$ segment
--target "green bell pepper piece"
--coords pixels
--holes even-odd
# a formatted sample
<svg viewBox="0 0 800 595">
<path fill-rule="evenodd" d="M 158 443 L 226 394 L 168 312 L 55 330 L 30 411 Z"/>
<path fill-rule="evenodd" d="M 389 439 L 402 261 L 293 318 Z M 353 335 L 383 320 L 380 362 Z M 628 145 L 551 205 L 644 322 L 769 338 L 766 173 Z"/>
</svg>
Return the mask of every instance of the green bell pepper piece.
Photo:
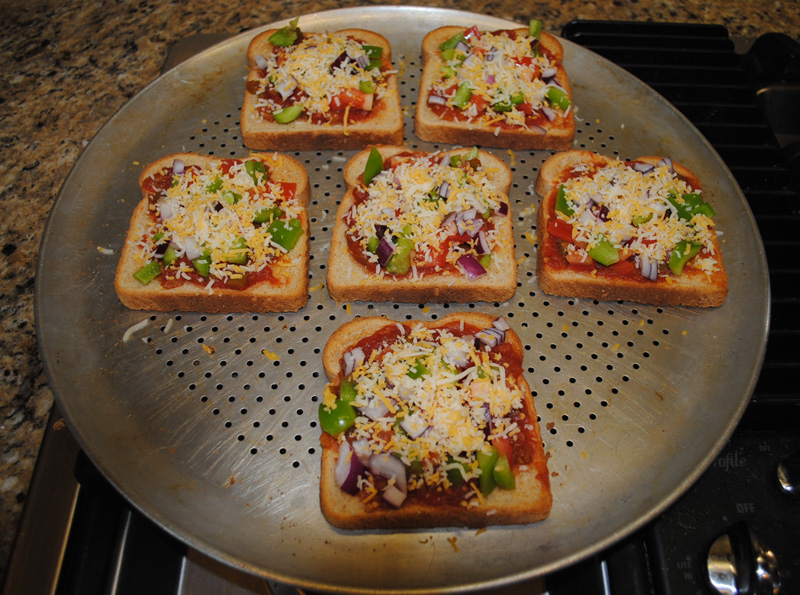
<svg viewBox="0 0 800 595">
<path fill-rule="evenodd" d="M 163 265 L 166 267 L 172 265 L 178 258 L 176 249 L 170 245 L 166 250 L 162 258 Z"/>
<path fill-rule="evenodd" d="M 455 462 L 460 467 L 458 468 L 450 468 L 446 471 L 448 479 L 452 485 L 457 486 L 463 484 L 465 480 L 464 478 L 469 469 L 465 463 L 459 461 L 455 461 L 452 457 L 448 456 L 447 463 L 450 465 Z M 464 470 L 464 474 L 461 473 L 460 468 Z"/>
<path fill-rule="evenodd" d="M 365 165 L 365 168 L 363 174 L 363 179 L 364 185 L 368 185 L 376 175 L 378 175 L 383 169 L 384 165 L 383 158 L 379 151 L 374 146 L 371 150 Z"/>
<path fill-rule="evenodd" d="M 551 104 L 558 107 L 563 111 L 569 108 L 572 102 L 566 92 L 556 87 L 550 87 L 547 92 L 547 97 Z"/>
<path fill-rule="evenodd" d="M 376 253 L 377 250 L 380 243 L 380 239 L 376 236 L 373 236 L 368 239 L 367 244 L 367 250 L 372 253 Z"/>
<path fill-rule="evenodd" d="M 491 254 L 484 254 L 479 258 L 479 262 L 483 268 L 488 270 L 491 264 Z"/>
<path fill-rule="evenodd" d="M 450 163 L 450 167 L 457 167 L 464 163 L 468 162 L 478 157 L 479 151 L 477 147 L 472 147 L 468 153 L 461 155 L 456 154 L 451 156 Z"/>
<path fill-rule="evenodd" d="M 204 277 L 208 277 L 210 273 L 211 255 L 209 249 L 205 249 L 202 255 L 192 261 L 192 263 L 197 273 Z"/>
<path fill-rule="evenodd" d="M 286 124 L 296 120 L 303 113 L 303 106 L 300 104 L 295 104 L 273 112 L 273 118 L 277 123 Z"/>
<path fill-rule="evenodd" d="M 337 437 L 355 424 L 357 414 L 355 409 L 350 403 L 346 402 L 340 398 L 335 400 L 333 408 L 327 408 L 323 402 L 319 407 L 319 417 L 322 430 L 334 437 Z"/>
<path fill-rule="evenodd" d="M 279 219 L 283 216 L 284 212 L 278 205 L 274 205 L 270 207 L 265 207 L 255 212 L 253 218 L 253 223 L 265 223 L 275 221 Z"/>
<path fill-rule="evenodd" d="M 491 105 L 492 109 L 497 112 L 507 112 L 512 110 L 512 106 L 510 101 L 503 101 Z"/>
<path fill-rule="evenodd" d="M 453 98 L 453 103 L 457 108 L 463 109 L 469 102 L 471 98 L 472 92 L 468 82 L 465 81 L 460 84 Z"/>
<path fill-rule="evenodd" d="M 603 265 L 608 266 L 619 261 L 619 251 L 603 236 L 600 241 L 592 247 L 588 249 L 588 253 L 594 260 Z"/>
<path fill-rule="evenodd" d="M 700 252 L 702 247 L 699 243 L 682 240 L 675 247 L 670 255 L 668 263 L 670 269 L 677 277 L 682 274 L 685 264 Z"/>
<path fill-rule="evenodd" d="M 215 193 L 219 191 L 222 187 L 223 181 L 220 177 L 216 177 L 206 188 L 209 193 Z"/>
<path fill-rule="evenodd" d="M 451 60 L 455 57 L 455 50 L 454 48 L 450 48 L 441 51 L 441 57 L 443 61 L 447 62 Z"/>
<path fill-rule="evenodd" d="M 257 160 L 249 160 L 244 163 L 246 171 L 250 176 L 256 185 L 260 185 L 266 183 L 268 179 L 265 163 Z"/>
<path fill-rule="evenodd" d="M 359 82 L 359 87 L 362 92 L 366 94 L 375 94 L 375 87 L 372 81 L 368 80 L 363 80 Z"/>
<path fill-rule="evenodd" d="M 303 233 L 302 225 L 299 219 L 296 218 L 288 221 L 282 220 L 274 221 L 269 225 L 268 230 L 271 236 L 272 241 L 289 251 L 294 247 Z"/>
<path fill-rule="evenodd" d="M 453 78 L 456 74 L 456 70 L 452 67 L 445 64 L 440 65 L 440 70 L 444 79 Z"/>
<path fill-rule="evenodd" d="M 162 271 L 162 264 L 157 260 L 149 262 L 145 265 L 133 273 L 133 277 L 138 280 L 141 284 L 146 285 L 155 279 Z"/>
<path fill-rule="evenodd" d="M 417 359 L 414 364 L 414 365 L 410 367 L 406 374 L 408 376 L 413 379 L 417 379 L 423 376 L 430 374 L 430 370 L 421 362 L 421 360 Z"/>
<path fill-rule="evenodd" d="M 269 37 L 269 41 L 272 45 L 282 47 L 288 47 L 294 44 L 298 37 L 299 30 L 297 26 L 299 18 L 296 18 L 290 21 L 289 25 L 283 27 L 274 33 Z"/>
<path fill-rule="evenodd" d="M 633 225 L 637 227 L 646 223 L 653 219 L 653 212 L 646 215 L 634 216 L 631 221 Z"/>
<path fill-rule="evenodd" d="M 515 487 L 515 477 L 507 457 L 506 454 L 500 454 L 494 467 L 493 474 L 493 478 L 499 488 L 506 490 L 513 490 Z"/>
<path fill-rule="evenodd" d="M 567 192 L 565 187 L 566 186 L 562 184 L 559 188 L 556 200 L 555 210 L 556 210 L 570 216 L 574 215 L 574 210 L 571 208 L 567 199 Z"/>
<path fill-rule="evenodd" d="M 696 193 L 689 193 L 681 195 L 682 201 L 679 201 L 674 193 L 669 193 L 667 198 L 670 203 L 675 209 L 680 218 L 689 221 L 696 214 L 701 214 L 710 217 L 715 216 L 715 211 L 708 203 L 704 202 L 701 196 Z"/>
<path fill-rule="evenodd" d="M 532 19 L 529 24 L 529 33 L 530 37 L 532 37 L 536 39 L 540 39 L 543 23 L 541 20 Z"/>
<path fill-rule="evenodd" d="M 343 378 L 340 385 L 339 395 L 339 399 L 347 403 L 352 403 L 357 397 L 357 391 L 355 382 L 347 378 Z"/>
<path fill-rule="evenodd" d="M 396 246 L 394 251 L 386 264 L 385 269 L 388 273 L 399 275 L 405 275 L 408 271 L 410 267 L 410 252 L 414 249 L 415 245 L 413 241 L 401 235 L 397 237 Z"/>
<path fill-rule="evenodd" d="M 222 197 L 223 201 L 229 205 L 233 205 L 237 203 L 241 200 L 242 196 L 238 193 L 229 189 L 222 191 Z"/>
<path fill-rule="evenodd" d="M 495 466 L 499 457 L 499 453 L 496 447 L 492 446 L 489 454 L 483 450 L 478 450 L 476 454 L 477 459 L 481 473 L 479 480 L 480 488 L 483 495 L 487 496 L 493 491 L 497 484 L 494 475 Z"/>
<path fill-rule="evenodd" d="M 375 68 L 379 68 L 382 64 L 382 55 L 383 49 L 379 46 L 365 45 L 362 46 L 362 48 L 365 52 L 369 61 L 369 63 L 365 70 L 371 70 Z"/>
<path fill-rule="evenodd" d="M 231 251 L 235 251 L 235 253 L 231 254 L 226 258 L 226 262 L 234 264 L 245 265 L 247 262 L 249 252 L 247 243 L 245 237 L 240 237 L 235 240 L 231 246 Z"/>
<path fill-rule="evenodd" d="M 460 32 L 455 35 L 447 40 L 443 42 L 439 45 L 439 49 L 443 51 L 454 49 L 459 42 L 463 42 L 466 43 L 466 38 L 463 32 Z"/>
</svg>

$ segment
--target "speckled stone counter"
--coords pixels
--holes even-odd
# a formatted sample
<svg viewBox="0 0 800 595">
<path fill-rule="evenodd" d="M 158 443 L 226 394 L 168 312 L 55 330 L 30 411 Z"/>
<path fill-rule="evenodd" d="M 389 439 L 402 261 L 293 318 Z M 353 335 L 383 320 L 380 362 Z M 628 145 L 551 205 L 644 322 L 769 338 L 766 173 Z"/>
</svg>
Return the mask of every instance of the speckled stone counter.
<svg viewBox="0 0 800 595">
<path fill-rule="evenodd" d="M 171 44 L 196 33 L 237 33 L 281 18 L 366 3 L 328 0 L 264 3 L 210 0 L 196 0 L 190 3 L 162 0 L 80 2 L 76 0 L 34 0 L 30 2 L 0 2 L 0 21 L 6 26 L 0 45 L 0 207 L 0 357 L 3 366 L 0 381 L 0 581 L 4 571 L 53 399 L 39 358 L 34 321 L 34 276 L 37 253 L 46 220 L 64 178 L 81 151 L 105 121 L 158 75 Z M 800 3 L 793 0 L 760 1 L 644 0 L 601 2 L 570 0 L 534 0 L 523 4 L 514 0 L 451 2 L 433 0 L 419 4 L 473 11 L 526 23 L 533 15 L 543 20 L 554 33 L 574 18 L 723 24 L 735 36 L 755 37 L 770 30 L 796 37 L 800 32 Z"/>
</svg>

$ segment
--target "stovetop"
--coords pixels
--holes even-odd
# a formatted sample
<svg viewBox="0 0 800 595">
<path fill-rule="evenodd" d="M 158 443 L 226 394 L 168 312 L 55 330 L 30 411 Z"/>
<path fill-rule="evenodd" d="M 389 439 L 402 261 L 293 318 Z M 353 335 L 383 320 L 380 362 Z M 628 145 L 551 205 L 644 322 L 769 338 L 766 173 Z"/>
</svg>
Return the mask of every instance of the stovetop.
<svg viewBox="0 0 800 595">
<path fill-rule="evenodd" d="M 706 565 L 710 546 L 723 533 L 739 534 L 744 522 L 765 548 L 773 552 L 780 568 L 783 593 L 800 593 L 800 501 L 788 498 L 777 486 L 776 467 L 800 449 L 800 394 L 795 380 L 800 370 L 797 342 L 800 337 L 800 268 L 796 257 L 800 244 L 800 111 L 800 45 L 784 35 L 768 34 L 758 38 L 745 53 L 722 26 L 574 21 L 563 28 L 562 36 L 610 59 L 650 85 L 686 115 L 716 149 L 739 183 L 749 203 L 764 242 L 771 282 L 770 330 L 762 373 L 742 422 L 713 464 L 693 487 L 651 524 L 608 550 L 547 577 L 492 591 L 502 593 L 651 593 L 656 594 L 709 593 Z M 4 586 L 4 593 L 53 592 L 57 594 L 132 593 L 299 593 L 295 588 L 241 573 L 190 549 L 145 518 L 120 497 L 77 447 L 55 408 L 37 466 Z"/>
</svg>

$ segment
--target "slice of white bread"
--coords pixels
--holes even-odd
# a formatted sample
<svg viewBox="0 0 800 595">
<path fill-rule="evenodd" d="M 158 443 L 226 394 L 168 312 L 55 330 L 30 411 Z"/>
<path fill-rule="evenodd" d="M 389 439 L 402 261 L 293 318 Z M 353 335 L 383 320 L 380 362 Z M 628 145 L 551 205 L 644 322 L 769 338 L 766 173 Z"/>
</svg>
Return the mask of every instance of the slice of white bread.
<svg viewBox="0 0 800 595">
<path fill-rule="evenodd" d="M 447 503 L 427 503 L 411 496 L 398 508 L 379 503 L 380 495 L 368 502 L 360 494 L 351 495 L 339 488 L 334 473 L 338 457 L 337 439 L 323 432 L 322 437 L 323 450 L 321 467 L 320 498 L 321 509 L 326 519 L 334 526 L 346 529 L 374 529 L 454 526 L 483 527 L 490 525 L 524 524 L 542 520 L 549 515 L 552 503 L 547 465 L 531 391 L 519 367 L 514 379 L 521 391 L 526 413 L 525 420 L 521 425 L 529 447 L 524 455 L 514 455 L 526 459 L 527 463 L 517 465 L 515 471 L 516 486 L 513 490 L 495 489 L 484 499 L 474 499 L 472 505 L 463 505 L 458 497 Z M 342 376 L 344 354 L 361 341 L 388 327 L 395 327 L 398 323 L 383 317 L 357 318 L 343 325 L 331 335 L 323 350 L 323 362 L 326 375 L 337 387 Z M 434 322 L 404 321 L 405 328 L 411 329 L 421 324 L 428 328 L 458 327 L 461 323 L 480 329 L 491 328 L 497 317 L 476 312 L 453 313 Z M 505 341 L 513 354 L 521 364 L 524 352 L 520 338 L 512 329 L 505 330 Z M 371 354 L 365 353 L 367 360 Z"/>
<path fill-rule="evenodd" d="M 554 120 L 540 117 L 537 126 L 502 126 L 498 124 L 465 121 L 441 119 L 432 109 L 429 100 L 433 83 L 441 79 L 442 60 L 439 45 L 458 33 L 466 31 L 464 27 L 446 26 L 433 30 L 423 38 L 422 53 L 424 67 L 415 114 L 415 133 L 421 139 L 433 142 L 508 148 L 517 150 L 538 149 L 565 150 L 572 146 L 575 133 L 574 109 L 564 111 L 554 110 Z M 557 39 L 546 32 L 541 32 L 539 46 L 552 56 L 553 66 L 556 70 L 555 80 L 571 98 L 569 82 L 563 64 L 563 48 Z M 529 36 L 528 29 L 521 28 L 513 30 L 517 36 Z M 502 119 L 500 114 L 492 114 L 494 120 Z"/>
<path fill-rule="evenodd" d="M 353 258 L 346 239 L 347 223 L 343 220 L 355 203 L 355 188 L 362 188 L 361 177 L 371 149 L 366 149 L 353 157 L 345 166 L 344 174 L 347 190 L 338 208 L 331 243 L 327 277 L 328 290 L 336 301 L 351 301 L 439 302 L 506 301 L 514 295 L 517 285 L 517 268 L 515 258 L 511 212 L 505 216 L 493 215 L 493 221 L 498 237 L 487 274 L 471 280 L 460 271 L 449 270 L 438 273 L 431 272 L 415 279 L 411 273 L 402 277 L 390 275 L 379 276 Z M 480 151 L 478 158 L 505 202 L 513 179 L 511 170 L 502 160 L 485 151 Z M 409 152 L 405 147 L 380 145 L 376 147 L 385 161 L 392 156 Z M 440 153 L 446 162 L 454 155 L 465 155 L 470 149 L 455 149 Z"/>
<path fill-rule="evenodd" d="M 150 200 L 145 189 L 148 178 L 172 167 L 176 159 L 182 161 L 186 167 L 197 166 L 205 171 L 220 163 L 221 159 L 190 153 L 180 153 L 167 156 L 145 166 L 139 179 L 143 197 L 134 210 L 115 276 L 115 288 L 120 301 L 130 309 L 162 311 L 241 312 L 296 311 L 306 304 L 308 297 L 308 270 L 309 236 L 308 218 L 305 207 L 310 198 L 310 188 L 307 173 L 300 163 L 291 157 L 277 153 L 251 155 L 246 160 L 258 160 L 265 164 L 271 180 L 296 184 L 295 200 L 299 205 L 299 218 L 304 232 L 291 251 L 274 259 L 270 264 L 273 278 L 242 289 L 232 289 L 216 284 L 209 289 L 194 283 L 187 282 L 168 289 L 163 288 L 158 278 L 143 286 L 133 275 L 144 263 L 140 255 L 140 241 L 151 227 Z"/>
<path fill-rule="evenodd" d="M 362 29 L 348 29 L 335 32 L 353 38 L 365 44 L 382 48 L 384 64 L 389 65 L 385 73 L 387 88 L 384 96 L 376 102 L 368 116 L 350 120 L 345 123 L 313 123 L 304 115 L 287 124 L 280 124 L 268 117 L 262 117 L 257 108 L 258 98 L 257 94 L 261 73 L 255 57 L 270 55 L 275 50 L 268 38 L 277 30 L 268 30 L 255 36 L 248 48 L 249 72 L 241 115 L 242 138 L 245 146 L 258 150 L 273 150 L 362 149 L 366 144 L 383 143 L 399 144 L 403 142 L 404 125 L 396 72 L 391 68 L 391 46 L 384 37 L 374 32 Z M 319 64 L 320 68 L 328 69 L 331 64 Z"/>
<path fill-rule="evenodd" d="M 712 226 L 710 241 L 713 247 L 713 255 L 704 249 L 696 258 L 710 259 L 714 264 L 714 270 L 707 273 L 695 266 L 690 259 L 680 276 L 673 274 L 662 259 L 658 268 L 658 277 L 656 281 L 645 278 L 637 261 L 631 258 L 636 267 L 627 274 L 613 274 L 609 268 L 596 263 L 592 269 L 575 268 L 569 265 L 563 255 L 564 242 L 550 234 L 548 227 L 556 215 L 554 210 L 560 185 L 569 177 L 576 175 L 572 170 L 586 166 L 601 167 L 614 161 L 614 159 L 590 152 L 577 150 L 558 153 L 547 159 L 541 168 L 534 188 L 542 198 L 538 213 L 537 226 L 537 274 L 539 285 L 545 293 L 564 296 L 592 298 L 600 300 L 625 300 L 662 306 L 675 305 L 710 307 L 722 305 L 728 290 L 728 283 L 718 239 Z M 696 191 L 701 191 L 701 182 L 694 173 L 679 163 L 671 163 L 676 175 Z M 632 161 L 655 165 L 662 163 L 662 157 L 644 156 Z"/>
</svg>

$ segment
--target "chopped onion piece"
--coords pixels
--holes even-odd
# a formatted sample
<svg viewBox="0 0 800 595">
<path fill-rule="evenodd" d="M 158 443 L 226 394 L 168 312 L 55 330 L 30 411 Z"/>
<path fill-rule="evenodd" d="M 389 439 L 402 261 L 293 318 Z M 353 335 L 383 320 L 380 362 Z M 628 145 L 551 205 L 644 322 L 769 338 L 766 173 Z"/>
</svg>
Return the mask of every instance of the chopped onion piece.
<svg viewBox="0 0 800 595">
<path fill-rule="evenodd" d="M 659 167 L 664 166 L 666 166 L 671 174 L 675 172 L 673 163 L 670 157 L 664 157 L 659 161 L 658 165 Z"/>
<path fill-rule="evenodd" d="M 297 87 L 297 81 L 293 77 L 289 77 L 289 78 L 285 80 L 277 87 L 276 86 L 276 91 L 280 94 L 283 100 L 285 100 L 289 98 Z"/>
<path fill-rule="evenodd" d="M 383 499 L 389 504 L 395 508 L 399 508 L 406 499 L 407 495 L 394 486 L 390 485 L 383 491 L 382 495 Z"/>
<path fill-rule="evenodd" d="M 505 333 L 498 329 L 492 327 L 490 328 L 484 329 L 476 333 L 476 341 L 491 348 L 494 347 L 503 341 L 505 337 Z"/>
<path fill-rule="evenodd" d="M 478 236 L 478 240 L 476 244 L 476 252 L 479 254 L 486 254 L 491 252 L 491 247 L 489 243 L 483 230 L 480 230 L 477 235 Z"/>
<path fill-rule="evenodd" d="M 366 69 L 369 65 L 369 60 L 366 55 L 361 54 L 363 55 L 359 55 L 356 59 L 356 64 L 363 69 Z"/>
<path fill-rule="evenodd" d="M 338 460 L 334 470 L 334 473 L 337 484 L 342 490 L 350 494 L 355 494 L 358 490 L 358 478 L 363 472 L 365 467 L 348 442 L 343 440 L 339 448 Z"/>
<path fill-rule="evenodd" d="M 368 406 L 362 407 L 359 409 L 360 413 L 374 421 L 384 417 L 389 413 L 389 408 L 381 399 L 374 398 Z"/>
<path fill-rule="evenodd" d="M 501 202 L 496 212 L 500 215 L 504 216 L 508 215 L 509 211 L 509 207 L 508 203 L 504 202 Z"/>
<path fill-rule="evenodd" d="M 364 351 L 358 347 L 344 353 L 343 357 L 345 366 L 344 367 L 344 375 L 348 376 L 359 366 L 363 363 L 365 356 Z"/>
<path fill-rule="evenodd" d="M 438 190 L 438 195 L 446 200 L 449 196 L 451 192 L 450 184 L 446 181 L 443 181 Z"/>
<path fill-rule="evenodd" d="M 544 82 L 548 83 L 552 81 L 555 77 L 557 73 L 557 69 L 552 67 L 551 68 L 547 68 L 541 71 L 541 77 Z"/>
<path fill-rule="evenodd" d="M 547 106 L 543 106 L 542 105 L 541 110 L 544 115 L 548 120 L 549 121 L 554 121 L 557 115 L 556 111 L 551 108 Z"/>
<path fill-rule="evenodd" d="M 262 70 L 266 70 L 268 67 L 268 63 L 265 57 L 261 54 L 257 54 L 253 57 L 257 67 Z"/>
<path fill-rule="evenodd" d="M 503 317 L 498 317 L 493 323 L 493 327 L 505 332 L 505 331 L 510 330 L 511 327 Z"/>
<path fill-rule="evenodd" d="M 469 46 L 463 42 L 460 41 L 456 44 L 455 49 L 462 52 L 466 54 L 469 50 Z"/>
<path fill-rule="evenodd" d="M 537 125 L 531 125 L 529 128 L 531 131 L 542 135 L 546 135 L 547 132 L 546 129 L 541 126 Z"/>
<path fill-rule="evenodd" d="M 655 166 L 651 164 L 640 162 L 634 162 L 632 167 L 636 171 L 642 173 L 648 173 L 654 170 Z"/>
<path fill-rule="evenodd" d="M 495 82 L 495 76 L 492 74 L 488 74 L 485 78 L 485 82 L 489 85 L 493 85 Z"/>
<path fill-rule="evenodd" d="M 172 206 L 166 199 L 162 199 L 157 202 L 157 205 L 162 221 L 166 221 L 172 218 L 175 214 Z"/>
<path fill-rule="evenodd" d="M 428 103 L 433 104 L 443 105 L 446 104 L 446 100 L 444 97 L 436 95 L 429 95 L 428 102 Z"/>
<path fill-rule="evenodd" d="M 458 264 L 462 267 L 466 275 L 469 279 L 473 280 L 487 273 L 487 271 L 472 254 L 465 254 L 457 259 Z"/>
<path fill-rule="evenodd" d="M 185 169 L 185 165 L 182 159 L 174 159 L 173 163 L 173 167 L 172 167 L 174 175 L 183 175 Z"/>
<path fill-rule="evenodd" d="M 200 257 L 204 253 L 197 241 L 192 237 L 186 237 L 184 240 L 184 246 L 186 257 L 190 260 L 194 260 Z"/>
<path fill-rule="evenodd" d="M 395 247 L 387 235 L 383 235 L 376 251 L 379 261 L 380 267 L 385 267 L 394 251 Z"/>
<path fill-rule="evenodd" d="M 406 473 L 405 468 L 401 460 L 391 454 L 383 453 L 372 455 L 369 461 L 369 467 L 372 472 L 389 480 L 394 480 L 394 486 L 404 494 L 407 493 Z"/>
</svg>

